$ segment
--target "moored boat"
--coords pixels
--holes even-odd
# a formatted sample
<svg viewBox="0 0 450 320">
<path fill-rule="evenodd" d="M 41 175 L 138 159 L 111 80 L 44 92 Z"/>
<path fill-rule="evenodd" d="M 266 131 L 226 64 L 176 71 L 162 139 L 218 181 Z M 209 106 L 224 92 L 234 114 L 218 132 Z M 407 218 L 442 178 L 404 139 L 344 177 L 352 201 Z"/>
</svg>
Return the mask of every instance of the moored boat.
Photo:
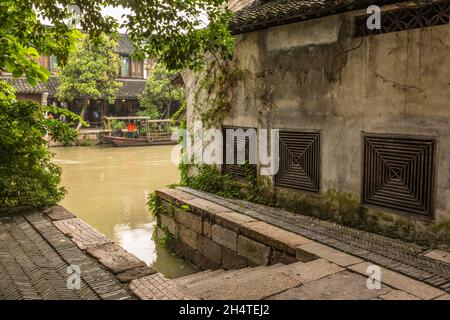
<svg viewBox="0 0 450 320">
<path fill-rule="evenodd" d="M 177 136 L 172 134 L 171 127 L 172 121 L 169 119 L 151 119 L 148 117 L 106 117 L 105 119 L 107 123 L 109 135 L 102 135 L 101 140 L 112 144 L 118 147 L 140 146 L 161 145 L 170 145 L 177 144 Z M 133 124 L 130 131 L 130 125 L 128 125 L 128 129 L 127 136 L 124 136 L 123 130 L 111 130 L 111 122 L 114 120 L 126 121 Z M 141 134 L 142 130 L 146 133 Z M 138 125 L 134 125 L 136 122 Z"/>
</svg>

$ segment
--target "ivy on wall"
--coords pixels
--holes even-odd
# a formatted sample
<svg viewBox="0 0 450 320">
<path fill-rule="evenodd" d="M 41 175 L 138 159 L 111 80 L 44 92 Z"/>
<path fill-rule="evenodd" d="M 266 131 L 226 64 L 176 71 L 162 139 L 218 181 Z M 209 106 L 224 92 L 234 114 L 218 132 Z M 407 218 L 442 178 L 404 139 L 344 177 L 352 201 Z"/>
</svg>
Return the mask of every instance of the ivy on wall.
<svg viewBox="0 0 450 320">
<path fill-rule="evenodd" d="M 243 80 L 249 76 L 249 72 L 236 67 L 231 60 L 221 62 L 215 58 L 206 68 L 197 81 L 197 86 L 195 91 L 193 100 L 194 108 L 203 124 L 203 126 L 207 128 L 219 126 L 227 116 L 232 109 L 233 89 L 237 86 L 238 82 Z"/>
</svg>

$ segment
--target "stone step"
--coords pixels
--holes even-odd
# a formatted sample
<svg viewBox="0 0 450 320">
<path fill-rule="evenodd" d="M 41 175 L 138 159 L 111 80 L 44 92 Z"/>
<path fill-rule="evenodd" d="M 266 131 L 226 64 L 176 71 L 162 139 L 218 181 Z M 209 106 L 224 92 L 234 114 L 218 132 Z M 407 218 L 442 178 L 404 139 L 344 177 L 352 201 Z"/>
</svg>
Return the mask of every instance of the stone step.
<svg viewBox="0 0 450 320">
<path fill-rule="evenodd" d="M 196 281 L 196 279 L 200 279 L 207 274 L 208 274 L 214 271 L 214 270 L 209 269 L 207 270 L 201 271 L 191 274 L 181 277 L 172 280 L 178 284 L 184 284 L 185 282 L 188 283 L 192 281 Z"/>
<path fill-rule="evenodd" d="M 186 287 L 200 281 L 204 281 L 205 279 L 209 279 L 216 276 L 226 272 L 226 271 L 222 269 L 217 269 L 219 270 L 208 270 L 200 272 L 190 275 L 176 279 L 174 279 L 174 282 L 179 286 Z"/>
<path fill-rule="evenodd" d="M 263 266 L 253 267 L 249 267 L 241 269 L 233 270 L 229 270 L 215 276 L 206 278 L 204 280 L 195 282 L 184 286 L 189 290 L 193 292 L 196 290 L 201 290 L 205 288 L 215 287 L 216 286 L 230 278 L 234 278 L 238 276 L 245 276 L 245 275 L 253 272 L 262 268 L 267 268 Z"/>
<path fill-rule="evenodd" d="M 159 273 L 156 273 L 151 275 L 139 278 L 131 281 L 129 285 L 129 289 L 139 298 L 143 300 L 194 300 L 199 299 L 183 288 L 176 285 L 172 280 L 168 279 Z"/>
<path fill-rule="evenodd" d="M 205 282 L 200 286 L 193 286 L 189 288 L 192 293 L 202 299 L 254 299 L 263 299 L 272 295 L 292 288 L 301 285 L 301 281 L 290 275 L 283 272 L 284 265 L 273 266 L 265 267 L 245 273 L 219 279 L 214 282 Z"/>
<path fill-rule="evenodd" d="M 287 265 L 280 263 L 277 264 L 268 266 L 261 266 L 253 268 L 249 271 L 251 272 L 243 273 L 235 274 L 234 279 L 238 280 L 250 277 L 257 277 L 282 272 L 283 268 Z"/>
</svg>

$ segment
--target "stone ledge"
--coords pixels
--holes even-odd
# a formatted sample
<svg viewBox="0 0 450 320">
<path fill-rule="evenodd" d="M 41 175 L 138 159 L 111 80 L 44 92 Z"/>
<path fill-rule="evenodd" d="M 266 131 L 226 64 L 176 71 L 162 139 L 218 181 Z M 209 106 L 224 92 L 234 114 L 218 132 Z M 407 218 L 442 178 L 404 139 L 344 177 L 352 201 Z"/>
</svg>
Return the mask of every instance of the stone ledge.
<svg viewBox="0 0 450 320">
<path fill-rule="evenodd" d="M 186 203 L 190 208 L 192 212 L 199 215 L 203 217 L 207 217 L 211 219 L 215 219 L 215 216 L 219 213 L 229 212 L 233 212 L 232 210 L 214 203 L 210 201 L 203 199 L 199 198 L 195 198 L 195 199 L 185 201 L 185 205 Z"/>
<path fill-rule="evenodd" d="M 175 189 L 163 188 L 165 189 L 160 189 L 155 191 L 157 196 L 173 204 L 179 205 L 184 203 L 182 201 L 192 200 L 196 197 L 185 192 Z"/>
<path fill-rule="evenodd" d="M 121 273 L 117 274 L 117 278 L 122 282 L 128 282 L 132 280 L 138 279 L 142 277 L 150 275 L 156 273 L 156 272 L 157 271 L 152 268 L 147 266 L 143 266 L 143 267 L 134 268 Z"/>
<path fill-rule="evenodd" d="M 297 247 L 303 244 L 309 243 L 312 241 L 299 235 L 271 225 L 261 221 L 255 221 L 246 223 L 240 228 L 241 234 L 246 236 L 257 241 L 270 246 L 294 256 L 295 256 Z"/>
<path fill-rule="evenodd" d="M 116 274 L 122 273 L 128 270 L 146 266 L 146 264 L 142 261 L 116 244 L 109 243 L 103 245 L 87 248 L 86 252 L 95 258 L 113 273 Z"/>
<path fill-rule="evenodd" d="M 228 212 L 220 212 L 216 214 L 215 215 L 215 223 L 224 227 L 232 230 L 236 232 L 240 232 L 243 228 L 246 228 L 245 224 L 249 222 L 254 222 L 259 221 L 251 217 L 232 211 Z"/>
<path fill-rule="evenodd" d="M 44 210 L 44 213 L 53 221 L 69 219 L 76 218 L 72 213 L 63 207 L 61 206 L 54 206 L 52 207 Z"/>
<path fill-rule="evenodd" d="M 345 267 L 355 264 L 363 262 L 363 260 L 359 258 L 353 256 L 316 242 L 312 242 L 300 246 L 296 248 L 296 253 L 297 257 L 302 256 L 306 252 L 312 255 L 319 257 L 336 264 L 340 266 Z"/>
<path fill-rule="evenodd" d="M 113 243 L 110 239 L 105 236 L 80 219 L 76 218 L 54 221 L 53 223 L 63 234 L 67 236 L 82 250 L 86 249 L 93 246 L 104 245 L 102 244 Z"/>
</svg>

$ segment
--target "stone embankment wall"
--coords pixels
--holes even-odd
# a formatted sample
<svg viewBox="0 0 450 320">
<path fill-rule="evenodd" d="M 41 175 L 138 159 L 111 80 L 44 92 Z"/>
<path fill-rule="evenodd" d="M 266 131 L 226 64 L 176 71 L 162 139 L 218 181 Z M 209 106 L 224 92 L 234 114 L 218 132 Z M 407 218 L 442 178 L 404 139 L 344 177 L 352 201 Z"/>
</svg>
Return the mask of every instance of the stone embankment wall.
<svg viewBox="0 0 450 320">
<path fill-rule="evenodd" d="M 299 261 L 310 261 L 316 259 L 315 255 L 305 251 L 300 247 L 312 241 L 301 236 L 233 211 L 227 208 L 178 190 L 172 189 L 157 190 L 159 208 L 157 215 L 156 237 L 158 241 L 163 242 L 172 250 L 201 269 L 237 269 L 249 266 L 270 265 L 281 263 L 287 264 Z"/>
</svg>

